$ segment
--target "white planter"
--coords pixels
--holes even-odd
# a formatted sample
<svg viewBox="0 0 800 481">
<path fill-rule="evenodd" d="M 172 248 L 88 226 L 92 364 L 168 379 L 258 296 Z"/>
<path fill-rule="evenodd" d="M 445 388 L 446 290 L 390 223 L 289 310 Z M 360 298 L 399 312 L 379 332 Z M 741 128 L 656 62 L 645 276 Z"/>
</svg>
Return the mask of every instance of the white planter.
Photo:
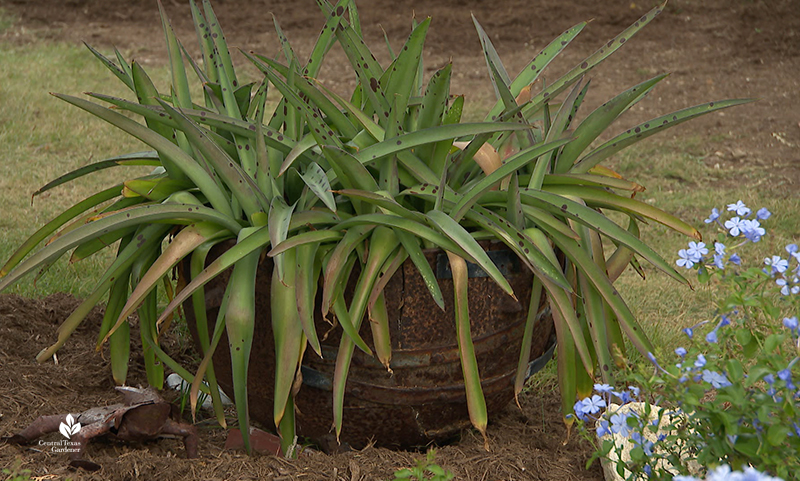
<svg viewBox="0 0 800 481">
<path fill-rule="evenodd" d="M 619 475 L 617 469 L 621 456 L 621 462 L 626 463 L 631 460 L 630 453 L 637 445 L 629 438 L 616 434 L 610 433 L 598 438 L 601 443 L 608 439 L 612 440 L 615 446 L 605 459 L 601 460 L 606 481 L 623 481 L 632 473 L 624 468 L 624 476 Z M 646 403 L 638 402 L 633 402 L 622 405 L 611 403 L 607 406 L 606 414 L 600 417 L 596 423 L 596 427 L 600 427 L 601 421 L 610 419 L 612 415 L 617 414 L 634 415 L 640 419 L 642 423 L 657 423 L 661 409 L 658 405 L 652 405 L 649 417 L 645 419 Z M 660 434 L 668 434 L 670 425 L 677 421 L 679 415 L 670 415 L 664 414 L 659 423 L 659 429 L 655 432 L 648 429 L 644 429 L 644 438 L 648 441 L 655 443 L 654 452 L 659 453 L 657 441 Z M 661 458 L 655 468 L 663 469 L 676 475 L 680 473 L 667 461 Z M 695 461 L 686 459 L 690 472 L 694 475 L 700 472 L 700 467 Z"/>
</svg>

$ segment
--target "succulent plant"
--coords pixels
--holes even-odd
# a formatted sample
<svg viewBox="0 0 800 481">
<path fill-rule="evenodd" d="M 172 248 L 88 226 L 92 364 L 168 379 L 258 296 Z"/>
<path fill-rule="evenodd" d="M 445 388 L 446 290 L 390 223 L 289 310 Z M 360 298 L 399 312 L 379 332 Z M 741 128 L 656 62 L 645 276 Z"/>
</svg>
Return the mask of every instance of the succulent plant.
<svg viewBox="0 0 800 481">
<path fill-rule="evenodd" d="M 298 58 L 276 21 L 283 59 L 242 52 L 264 75 L 259 83 L 240 84 L 223 34 L 209 2 L 190 3 L 203 59 L 198 64 L 184 49 L 161 9 L 173 80 L 168 92 L 159 92 L 141 65 L 116 53 L 116 61 L 91 50 L 131 91 L 136 101 L 90 93 L 100 103 L 61 94 L 55 96 L 97 116 L 149 145 L 152 151 L 115 156 L 67 174 L 44 186 L 37 194 L 96 170 L 123 165 L 151 165 L 153 173 L 123 181 L 70 207 L 30 237 L 1 270 L 0 290 L 34 270 L 44 270 L 70 249 L 77 260 L 110 246 L 118 253 L 94 291 L 59 328 L 59 341 L 37 356 L 42 362 L 60 347 L 96 303 L 107 300 L 97 346 L 109 341 L 115 381 L 125 382 L 129 348 L 128 315 L 138 312 L 149 383 L 161 388 L 164 364 L 193 383 L 194 399 L 206 378 L 220 423 L 225 424 L 210 358 L 224 331 L 230 340 L 236 406 L 240 425 L 249 425 L 246 381 L 254 324 L 256 267 L 263 252 L 274 259 L 271 304 L 276 355 L 274 420 L 286 449 L 294 440 L 293 385 L 307 347 L 322 355 L 313 317 L 315 308 L 335 319 L 345 332 L 338 353 L 334 387 L 334 417 L 337 436 L 341 430 L 344 387 L 355 348 L 375 355 L 388 369 L 392 363 L 382 282 L 407 258 L 416 265 L 437 305 L 444 308 L 442 293 L 421 251 L 434 246 L 447 252 L 454 278 L 459 348 L 472 424 L 484 434 L 487 415 L 471 338 L 466 296 L 467 262 L 476 264 L 512 297 L 515 293 L 477 240 L 503 241 L 535 275 L 531 305 L 547 295 L 558 335 L 558 373 L 565 415 L 571 411 L 576 395 L 591 392 L 594 376 L 611 383 L 614 365 L 623 363 L 626 338 L 644 355 L 654 349 L 612 282 L 639 256 L 682 283 L 687 280 L 639 238 L 639 223 L 650 219 L 699 240 L 699 232 L 684 222 L 634 197 L 645 188 L 600 165 L 603 161 L 637 141 L 697 116 L 742 103 L 746 100 L 712 102 L 659 116 L 595 146 L 595 142 L 619 116 L 649 93 L 666 75 L 660 75 L 625 90 L 578 121 L 578 112 L 590 87 L 585 75 L 660 14 L 662 4 L 552 83 L 536 83 L 545 67 L 587 26 L 582 21 L 551 42 L 512 80 L 485 31 L 475 22 L 497 99 L 482 122 L 461 122 L 465 97 L 450 95 L 451 63 L 441 67 L 425 83 L 422 51 L 430 19 L 414 24 L 410 36 L 385 68 L 375 58 L 363 39 L 354 2 L 316 0 L 326 22 L 307 61 Z M 179 304 L 193 302 L 204 357 L 197 372 L 191 373 L 161 349 L 158 340 Z M 334 93 L 316 80 L 324 74 L 323 60 L 335 41 L 344 51 L 359 82 L 348 99 Z M 233 269 L 213 333 L 206 328 L 203 285 L 229 268 Z M 531 311 L 519 360 L 516 393 L 524 384 L 536 308 Z M 191 282 L 176 289 L 169 278 L 170 270 L 186 258 L 191 264 Z M 346 301 L 342 287 L 356 263 L 361 267 L 354 296 Z M 233 238 L 236 244 L 207 266 L 206 257 L 212 246 Z M 360 338 L 359 329 L 365 317 L 369 316 L 375 352 Z M 157 296 L 161 283 L 171 302 L 159 313 Z M 191 94 L 188 71 L 196 75 L 201 89 Z M 609 212 L 627 217 L 627 226 L 621 226 Z M 25 257 L 47 238 L 49 243 L 29 257 Z M 144 124 L 132 120 L 128 114 L 142 116 Z"/>
</svg>

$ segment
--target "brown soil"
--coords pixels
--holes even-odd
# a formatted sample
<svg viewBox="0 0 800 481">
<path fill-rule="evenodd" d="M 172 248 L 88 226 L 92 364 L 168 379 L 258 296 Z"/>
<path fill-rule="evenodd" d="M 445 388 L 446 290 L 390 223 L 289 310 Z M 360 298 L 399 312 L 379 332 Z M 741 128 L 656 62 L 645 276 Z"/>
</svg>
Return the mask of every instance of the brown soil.
<svg viewBox="0 0 800 481">
<path fill-rule="evenodd" d="M 662 15 L 592 75 L 594 92 L 586 102 L 600 103 L 623 88 L 665 71 L 672 73 L 649 98 L 627 114 L 627 126 L 662 113 L 714 99 L 755 96 L 759 102 L 711 115 L 670 132 L 671 139 L 703 138 L 701 156 L 707 164 L 723 169 L 740 169 L 745 163 L 763 168 L 772 187 L 787 191 L 800 184 L 800 88 L 800 4 L 795 0 L 673 0 Z M 470 16 L 472 12 L 490 35 L 512 75 L 551 39 L 580 20 L 594 19 L 553 68 L 552 79 L 625 28 L 655 4 L 650 0 L 541 0 L 533 3 L 520 0 L 445 0 L 437 2 L 376 0 L 359 5 L 365 34 L 373 45 L 382 46 L 382 27 L 397 48 L 407 35 L 411 15 L 434 17 L 424 56 L 430 68 L 454 59 L 453 93 L 466 93 L 468 101 L 485 102 L 492 93 Z M 186 461 L 181 443 L 171 439 L 135 446 L 100 441 L 90 446 L 88 456 L 104 468 L 94 475 L 66 470 L 66 455 L 0 444 L 0 468 L 18 459 L 40 479 L 366 479 L 388 479 L 395 469 L 412 465 L 425 454 L 372 449 L 329 456 L 313 451 L 295 461 L 223 451 L 224 433 L 207 423 L 201 425 L 201 459 Z M 67 295 L 56 295 L 38 301 L 0 295 L 0 436 L 11 434 L 40 415 L 80 410 L 116 401 L 107 361 L 93 350 L 101 311 L 97 309 L 58 354 L 58 363 L 35 364 L 34 356 L 55 339 L 55 329 L 78 303 Z M 487 454 L 473 432 L 466 432 L 459 443 L 437 449 L 436 462 L 455 473 L 457 479 L 602 479 L 598 466 L 583 470 L 590 451 L 574 438 L 564 447 L 565 434 L 555 393 L 526 393 L 521 411 L 513 406 L 494 418 L 489 430 L 493 451 Z M 6 41 L 23 42 L 40 39 L 77 43 L 82 40 L 99 47 L 118 46 L 126 56 L 148 64 L 165 61 L 156 2 L 99 0 L 0 0 L 0 6 L 18 17 L 16 24 L 1 35 Z M 308 54 L 320 26 L 320 16 L 313 1 L 217 0 L 214 5 L 231 45 L 273 56 L 278 50 L 269 13 L 274 13 L 300 56 Z M 163 0 L 178 33 L 189 45 L 193 36 L 188 8 L 182 0 Z M 331 88 L 345 90 L 354 81 L 334 52 L 321 77 Z M 165 341 L 170 353 L 190 359 L 182 344 L 174 339 Z M 130 383 L 144 382 L 140 359 L 134 359 Z"/>
<path fill-rule="evenodd" d="M 704 117 L 674 129 L 660 139 L 702 138 L 701 158 L 712 167 L 736 171 L 745 166 L 767 172 L 768 183 L 787 189 L 800 183 L 800 42 L 800 3 L 794 0 L 671 0 L 663 14 L 591 74 L 593 88 L 586 102 L 591 108 L 629 86 L 661 73 L 671 73 L 648 98 L 627 113 L 624 128 L 671 111 L 712 100 L 731 98 L 758 98 L 758 102 Z M 418 18 L 432 17 L 425 54 L 426 65 L 432 70 L 452 59 L 454 63 L 453 93 L 465 93 L 468 101 L 483 105 L 494 96 L 470 14 L 474 14 L 491 37 L 512 76 L 552 39 L 579 21 L 593 20 L 553 65 L 547 80 L 575 65 L 659 2 L 652 0 L 540 0 L 534 3 L 522 0 L 444 0 L 435 2 L 420 0 L 377 0 L 359 3 L 365 38 L 380 59 L 386 60 L 383 30 L 397 50 L 408 34 L 412 13 Z M 0 6 L 16 14 L 20 21 L 3 37 L 22 42 L 34 37 L 77 43 L 83 41 L 104 48 L 115 44 L 128 57 L 144 63 L 160 63 L 166 58 L 155 1 L 73 0 L 0 0 Z M 276 18 L 301 58 L 309 53 L 321 26 L 321 14 L 313 1 L 241 0 L 218 0 L 213 4 L 231 46 L 268 55 L 279 54 L 272 16 Z M 319 79 L 338 91 L 354 85 L 354 78 L 341 52 L 333 51 Z M 195 43 L 188 1 L 162 0 L 175 28 L 188 47 Z"/>
<path fill-rule="evenodd" d="M 330 456 L 310 449 L 294 461 L 266 455 L 246 456 L 243 452 L 224 451 L 225 433 L 210 420 L 200 422 L 200 459 L 187 461 L 182 443 L 175 439 L 161 439 L 136 446 L 102 439 L 90 444 L 86 456 L 103 467 L 97 473 L 75 472 L 67 468 L 67 454 L 51 453 L 49 447 L 0 444 L 0 466 L 11 466 L 17 460 L 35 476 L 55 475 L 51 479 L 97 480 L 160 479 L 207 479 L 212 480 L 237 479 L 370 480 L 390 479 L 396 469 L 415 466 L 415 460 L 426 457 L 422 452 L 396 452 L 372 447 Z M 38 352 L 55 340 L 55 329 L 79 303 L 69 295 L 57 294 L 40 300 L 32 300 L 13 295 L 0 295 L 0 436 L 7 436 L 19 431 L 41 415 L 83 411 L 88 408 L 117 402 L 108 362 L 101 353 L 95 353 L 96 335 L 103 311 L 97 307 L 58 354 L 58 365 L 51 361 L 39 365 L 34 359 Z M 458 479 L 551 480 L 600 480 L 603 476 L 597 464 L 587 471 L 583 469 L 591 453 L 588 446 L 574 435 L 565 447 L 566 434 L 559 410 L 558 396 L 554 392 L 530 393 L 522 397 L 522 411 L 512 405 L 493 419 L 488 431 L 493 452 L 485 452 L 480 434 L 465 432 L 457 444 L 440 447 L 436 453 L 436 463 L 452 471 Z M 172 337 L 164 340 L 164 348 L 180 360 L 192 362 L 187 348 Z M 132 385 L 145 382 L 142 360 L 134 355 L 129 381 Z M 42 438 L 51 442 L 62 438 L 58 432 Z M 134 327 L 131 338 L 138 337 Z"/>
</svg>

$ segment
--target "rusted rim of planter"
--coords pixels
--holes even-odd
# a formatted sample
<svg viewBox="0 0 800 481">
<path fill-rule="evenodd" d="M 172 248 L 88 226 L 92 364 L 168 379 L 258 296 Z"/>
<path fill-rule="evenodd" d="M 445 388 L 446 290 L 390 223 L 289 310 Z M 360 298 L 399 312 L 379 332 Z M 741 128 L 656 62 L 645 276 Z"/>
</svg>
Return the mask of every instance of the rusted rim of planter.
<svg viewBox="0 0 800 481">
<path fill-rule="evenodd" d="M 451 402 L 463 401 L 466 396 L 463 383 L 431 387 L 393 387 L 368 383 L 356 380 L 348 379 L 347 394 L 363 400 L 380 404 L 395 405 L 415 405 L 432 401 L 431 393 L 436 392 L 436 401 Z M 305 365 L 301 367 L 304 386 L 326 391 L 332 391 L 332 377 Z M 529 363 L 527 377 L 541 369 L 552 358 L 556 345 L 554 339 L 544 354 Z M 508 379 L 516 375 L 513 370 L 503 375 L 482 379 L 481 384 L 484 390 L 491 392 L 495 390 L 495 386 L 508 384 Z"/>
</svg>

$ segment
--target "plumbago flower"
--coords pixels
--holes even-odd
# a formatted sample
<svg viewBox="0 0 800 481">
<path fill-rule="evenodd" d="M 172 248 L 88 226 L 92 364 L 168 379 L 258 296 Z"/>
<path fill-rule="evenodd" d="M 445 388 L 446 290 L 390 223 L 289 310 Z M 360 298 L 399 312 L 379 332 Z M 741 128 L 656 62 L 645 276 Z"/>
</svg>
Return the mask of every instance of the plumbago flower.
<svg viewBox="0 0 800 481">
<path fill-rule="evenodd" d="M 800 249 L 797 244 L 791 243 L 785 246 L 786 255 L 781 254 L 773 255 L 765 258 L 760 269 L 753 267 L 742 272 L 738 270 L 729 274 L 731 264 L 741 267 L 742 259 L 737 251 L 750 243 L 757 243 L 768 233 L 760 222 L 771 218 L 772 214 L 766 207 L 757 210 L 753 219 L 746 218 L 752 214 L 752 210 L 740 200 L 735 203 L 727 204 L 727 210 L 734 217 L 724 220 L 717 208 L 713 208 L 709 217 L 703 221 L 718 228 L 718 235 L 711 252 L 703 242 L 690 242 L 687 248 L 679 250 L 676 264 L 687 269 L 697 269 L 698 281 L 707 282 L 716 274 L 724 280 L 728 276 L 749 282 L 750 292 L 756 292 L 770 285 L 785 298 L 800 295 Z"/>
<path fill-rule="evenodd" d="M 779 481 L 780 478 L 770 476 L 748 466 L 741 472 L 731 470 L 730 466 L 726 465 L 722 465 L 709 472 L 705 480 L 708 481 Z M 697 478 L 690 476 L 675 476 L 672 481 L 702 481 Z"/>
<path fill-rule="evenodd" d="M 769 332 L 750 328 L 742 310 L 719 317 L 719 321 L 704 328 L 703 323 L 686 330 L 685 343 L 668 356 L 657 357 L 650 352 L 646 364 L 633 367 L 616 381 L 632 387 L 618 391 L 607 384 L 595 384 L 596 394 L 577 401 L 574 407 L 580 431 L 597 446 L 595 456 L 618 466 L 617 471 L 627 479 L 674 479 L 693 480 L 732 479 L 751 480 L 796 479 L 800 469 L 800 390 L 796 384 L 800 384 L 800 321 L 795 317 L 786 317 Z M 719 478 L 726 465 L 731 477 Z M 591 427 L 595 428 L 594 436 L 589 435 Z M 730 469 L 745 470 L 737 473 Z"/>
<path fill-rule="evenodd" d="M 740 201 L 727 205 L 726 214 L 715 208 L 704 222 L 720 230 L 713 244 L 692 243 L 679 252 L 678 266 L 696 269 L 700 280 L 706 282 L 714 275 L 720 278 L 719 298 L 715 300 L 717 316 L 682 329 L 678 346 L 667 353 L 649 353 L 644 360 L 616 378 L 595 386 L 597 394 L 576 403 L 575 411 L 581 431 L 597 446 L 595 457 L 617 466 L 616 472 L 627 479 L 675 479 L 682 481 L 800 479 L 800 310 L 800 249 L 797 244 L 788 244 L 783 252 L 749 262 L 742 249 L 767 235 L 760 222 L 774 219 L 766 208 L 754 210 Z M 640 387 L 635 397 L 630 389 L 614 390 L 612 384 Z M 602 400 L 606 407 L 593 410 Z"/>
</svg>

